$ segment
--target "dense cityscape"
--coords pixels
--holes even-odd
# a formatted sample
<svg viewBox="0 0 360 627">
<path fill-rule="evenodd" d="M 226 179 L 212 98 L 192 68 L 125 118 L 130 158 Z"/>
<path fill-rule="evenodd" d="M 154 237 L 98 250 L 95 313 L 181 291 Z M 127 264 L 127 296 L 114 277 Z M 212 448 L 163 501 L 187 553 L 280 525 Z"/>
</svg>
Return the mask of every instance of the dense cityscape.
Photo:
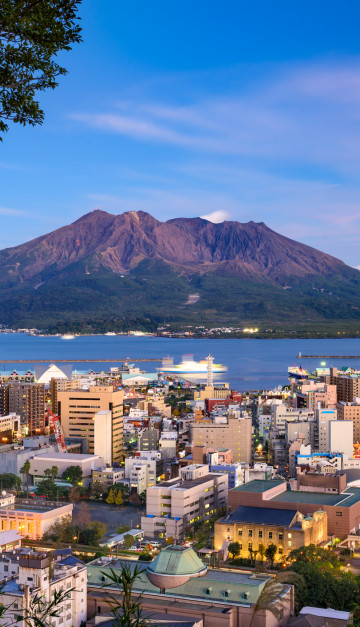
<svg viewBox="0 0 360 627">
<path fill-rule="evenodd" d="M 59 604 L 61 611 L 51 624 L 94 625 L 111 620 L 111 610 L 103 591 L 115 592 L 114 574 L 141 567 L 132 591 L 139 601 L 144 616 L 156 616 L 158 621 L 209 623 L 221 613 L 224 624 L 248 625 L 298 624 L 301 617 L 317 616 L 324 620 L 349 621 L 360 590 L 360 454 L 360 372 L 353 369 L 320 366 L 312 373 L 300 367 L 289 367 L 289 385 L 270 390 L 239 392 L 215 379 L 227 371 L 209 355 L 203 362 L 185 361 L 176 366 L 168 357 L 154 373 L 129 363 L 103 371 L 74 370 L 71 365 L 43 364 L 25 370 L 15 369 L 1 372 L 0 403 L 0 442 L 1 526 L 0 537 L 1 603 L 8 608 L 3 625 L 11 624 L 21 607 L 31 607 L 39 595 L 69 588 L 74 592 Z M 312 579 L 323 580 L 321 589 L 314 590 Z"/>
</svg>

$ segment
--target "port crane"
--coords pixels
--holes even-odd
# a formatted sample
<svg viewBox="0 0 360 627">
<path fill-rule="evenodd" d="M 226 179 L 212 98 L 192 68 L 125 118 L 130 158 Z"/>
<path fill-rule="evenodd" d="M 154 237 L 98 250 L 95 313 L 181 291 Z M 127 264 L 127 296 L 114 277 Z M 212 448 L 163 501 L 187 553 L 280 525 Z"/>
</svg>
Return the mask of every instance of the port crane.
<svg viewBox="0 0 360 627">
<path fill-rule="evenodd" d="M 65 442 L 64 435 L 59 418 L 59 417 L 50 410 L 48 410 L 49 421 L 51 420 L 52 425 L 55 436 L 58 452 L 63 453 L 67 453 L 67 447 Z"/>
</svg>

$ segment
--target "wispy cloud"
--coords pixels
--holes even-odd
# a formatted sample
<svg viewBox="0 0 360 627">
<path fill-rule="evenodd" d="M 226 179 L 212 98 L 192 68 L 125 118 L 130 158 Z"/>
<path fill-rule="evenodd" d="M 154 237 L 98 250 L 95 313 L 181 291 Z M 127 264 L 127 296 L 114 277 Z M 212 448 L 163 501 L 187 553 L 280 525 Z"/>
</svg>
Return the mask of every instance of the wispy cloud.
<svg viewBox="0 0 360 627">
<path fill-rule="evenodd" d="M 103 131 L 124 135 L 139 141 L 165 143 L 193 150 L 208 151 L 216 153 L 273 159 L 284 158 L 298 162 L 305 159 L 310 163 L 320 163 L 336 165 L 345 164 L 349 167 L 355 161 L 360 161 L 360 116 L 358 112 L 360 103 L 360 63 L 354 62 L 348 66 L 332 66 L 325 64 L 274 72 L 261 82 L 252 84 L 242 94 L 234 93 L 230 96 L 214 98 L 204 97 L 183 106 L 144 99 L 139 102 L 126 101 L 117 104 L 113 111 L 72 113 L 70 117 L 84 125 Z"/>
<path fill-rule="evenodd" d="M 22 217 L 26 216 L 28 217 L 32 217 L 25 211 L 19 210 L 6 207 L 1 207 L 0 205 L 0 215 L 12 216 L 16 217 L 17 216 Z"/>
</svg>

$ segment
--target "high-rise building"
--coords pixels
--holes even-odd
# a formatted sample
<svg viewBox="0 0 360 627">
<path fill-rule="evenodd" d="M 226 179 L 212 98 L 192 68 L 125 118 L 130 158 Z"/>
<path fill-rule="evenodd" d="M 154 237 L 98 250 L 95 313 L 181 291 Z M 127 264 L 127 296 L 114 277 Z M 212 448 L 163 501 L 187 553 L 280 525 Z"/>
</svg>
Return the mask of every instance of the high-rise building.
<svg viewBox="0 0 360 627">
<path fill-rule="evenodd" d="M 80 389 L 82 383 L 81 379 L 59 379 L 52 377 L 50 381 L 50 391 L 52 407 L 52 411 L 56 414 L 58 407 L 58 393 L 62 391 L 73 390 Z"/>
<path fill-rule="evenodd" d="M 352 402 L 354 398 L 359 397 L 360 395 L 360 378 L 357 374 L 349 372 L 344 372 L 340 371 L 336 368 L 330 368 L 330 376 L 328 377 L 330 385 L 336 385 L 337 391 L 337 401 Z"/>
<path fill-rule="evenodd" d="M 217 449 L 231 449 L 234 462 L 251 462 L 252 438 L 252 422 L 251 418 L 237 418 L 230 415 L 223 419 L 227 422 L 215 423 L 203 423 L 199 422 L 190 424 L 191 436 L 191 441 L 193 445 L 200 445 Z"/>
<path fill-rule="evenodd" d="M 346 402 L 342 401 L 338 403 L 336 407 L 339 421 L 350 420 L 353 422 L 353 442 L 356 443 L 360 442 L 360 399 L 356 398 L 353 402 Z"/>
<path fill-rule="evenodd" d="M 1 385 L 0 388 L 0 415 L 7 415 L 9 412 L 9 387 L 6 385 Z"/>
<path fill-rule="evenodd" d="M 69 390 L 58 392 L 58 405 L 57 412 L 61 418 L 61 422 L 65 437 L 82 437 L 88 439 L 88 453 L 93 454 L 100 454 L 95 441 L 95 430 L 101 438 L 101 430 L 99 430 L 99 416 L 107 424 L 106 416 L 103 412 L 111 411 L 111 439 L 112 463 L 121 461 L 123 450 L 123 404 L 124 392 L 118 390 L 114 391 L 113 386 L 91 386 L 86 390 Z"/>
<path fill-rule="evenodd" d="M 20 416 L 21 425 L 27 426 L 29 434 L 33 435 L 43 430 L 45 426 L 45 384 L 15 382 L 9 385 L 9 413 L 14 413 Z"/>
</svg>

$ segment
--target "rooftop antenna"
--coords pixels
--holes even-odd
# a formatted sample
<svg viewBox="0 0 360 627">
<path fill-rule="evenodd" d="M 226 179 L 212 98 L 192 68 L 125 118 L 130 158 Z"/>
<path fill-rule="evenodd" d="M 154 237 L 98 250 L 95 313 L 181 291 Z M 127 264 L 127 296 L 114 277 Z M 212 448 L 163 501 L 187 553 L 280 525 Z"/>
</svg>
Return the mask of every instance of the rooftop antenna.
<svg viewBox="0 0 360 627">
<path fill-rule="evenodd" d="M 213 386 L 213 363 L 214 359 L 210 353 L 207 358 L 207 386 Z"/>
</svg>

